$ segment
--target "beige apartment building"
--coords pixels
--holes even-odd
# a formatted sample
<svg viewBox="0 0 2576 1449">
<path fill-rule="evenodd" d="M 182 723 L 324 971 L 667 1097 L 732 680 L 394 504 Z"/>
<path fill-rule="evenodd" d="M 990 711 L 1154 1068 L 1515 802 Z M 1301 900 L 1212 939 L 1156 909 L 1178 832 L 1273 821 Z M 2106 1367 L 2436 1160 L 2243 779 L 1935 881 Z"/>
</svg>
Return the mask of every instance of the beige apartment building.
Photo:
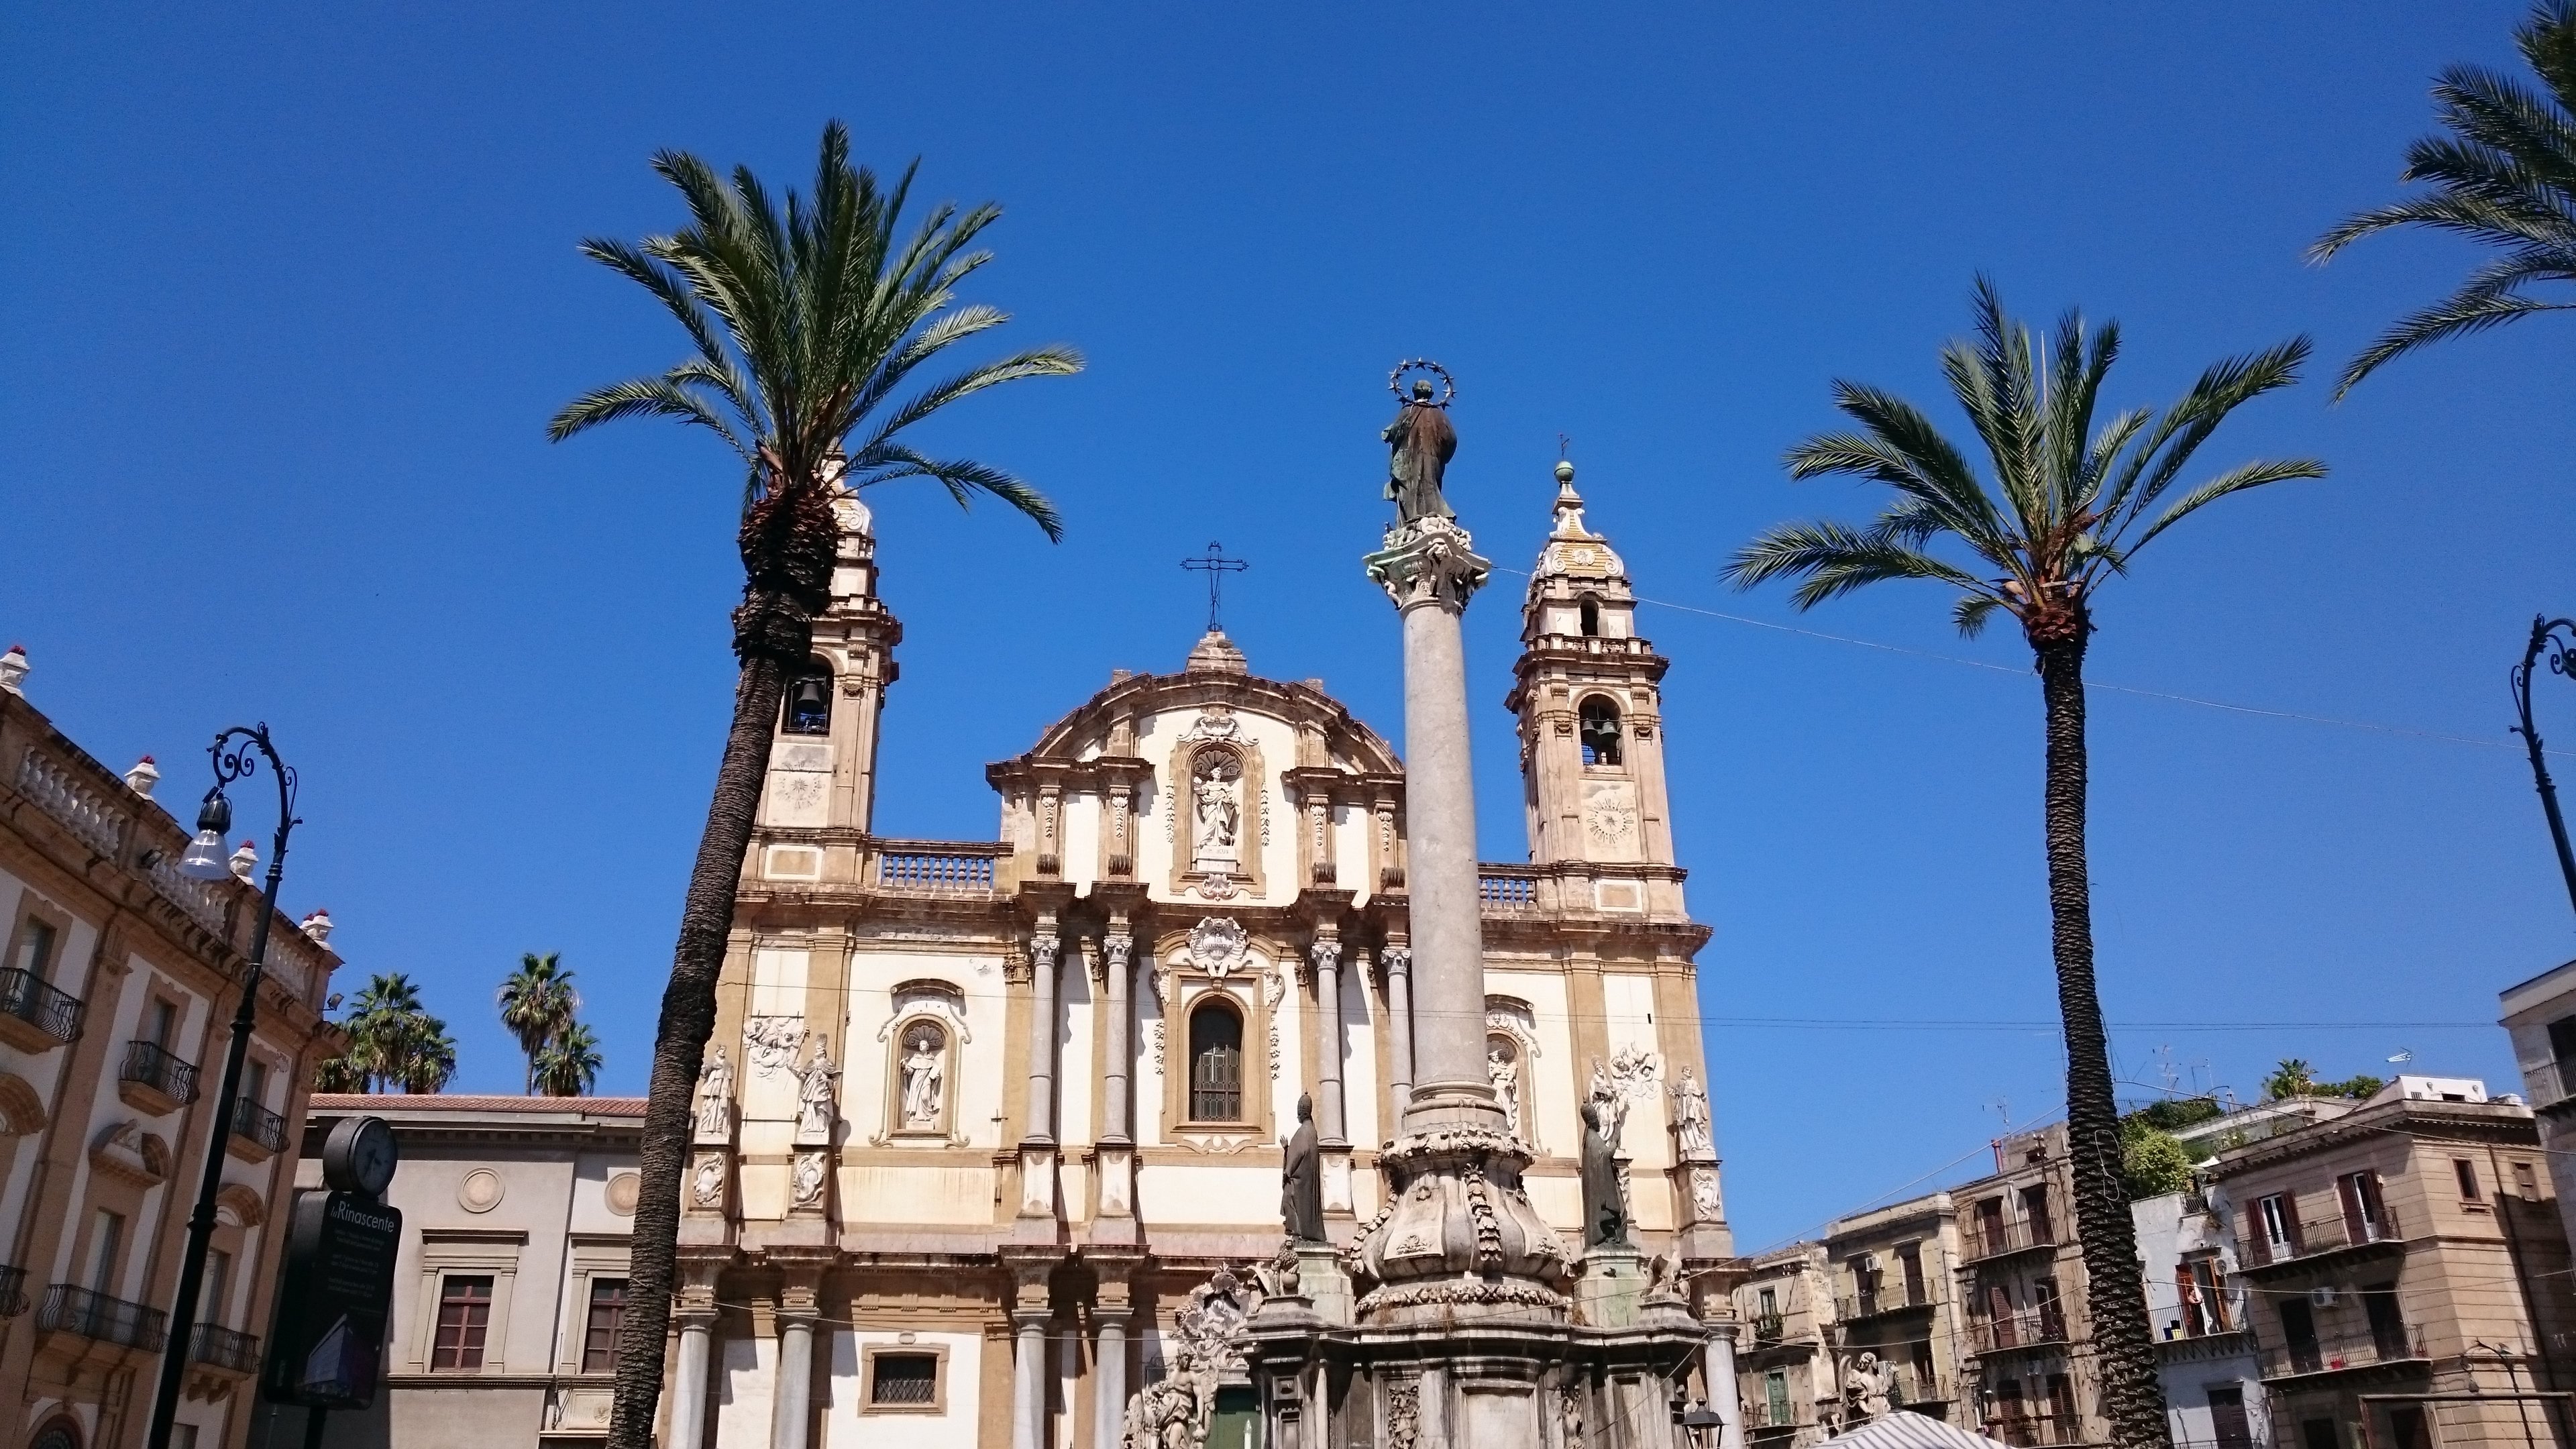
<svg viewBox="0 0 2576 1449">
<path fill-rule="evenodd" d="M 175 871 L 189 833 L 150 795 L 160 772 L 147 758 L 121 777 L 60 733 L 24 696 L 25 654 L 0 655 L 0 918 L 7 956 L 0 964 L 0 1333 L 0 1442 L 50 1449 L 119 1449 L 142 1442 L 162 1354 L 185 1353 L 190 1367 L 175 1443 L 200 1449 L 244 1446 L 294 1156 L 312 1064 L 337 1042 L 319 1014 L 338 960 L 324 945 L 328 921 L 274 922 L 248 1078 L 238 1105 L 213 1100 L 260 894 L 246 881 L 199 882 Z M 220 1143 L 224 1181 L 200 1324 L 169 1325 L 184 1236 L 210 1144 Z M 194 750 L 173 774 L 191 812 L 206 776 Z M 240 799 L 247 822 L 262 818 L 256 790 Z"/>
<path fill-rule="evenodd" d="M 2058 1123 L 2004 1137 L 1995 1143 L 1995 1173 L 1950 1191 L 1959 1219 L 1958 1289 L 1963 1313 L 1962 1396 L 1972 1399 L 1977 1419 L 1966 1424 L 2019 1447 L 2108 1444 L 2110 1427 L 2102 1408 L 2084 1273 L 2074 1230 L 2072 1185 L 2065 1126 Z"/>
<path fill-rule="evenodd" d="M 1737 1372 L 1745 1440 L 1754 1449 L 1807 1449 L 1838 1430 L 1838 1382 L 1832 1339 L 1835 1305 L 1824 1243 L 1808 1241 L 1793 1244 L 1744 1260 L 1731 1294 L 1739 1329 Z"/>
<path fill-rule="evenodd" d="M 2509 1034 L 2548 1167 L 2569 1243 L 2576 1246 L 2576 960 L 2502 992 L 2503 1023 Z"/>
<path fill-rule="evenodd" d="M 2475 1080 L 2406 1076 L 2352 1111 L 2229 1149 L 2204 1174 L 2237 1235 L 2236 1256 L 2276 1443 L 2303 1449 L 2520 1449 L 2572 1443 L 2569 1409 L 2576 1303 L 2554 1185 L 2530 1107 L 2492 1099 Z"/>
<path fill-rule="evenodd" d="M 1832 1342 L 1839 1363 L 1835 1391 L 1841 1396 L 1843 1417 L 1895 1408 L 1954 1423 L 1961 1422 L 1959 1368 L 1962 1354 L 1957 1273 L 1961 1247 L 1952 1195 L 1943 1191 L 1841 1219 L 1828 1226 L 1824 1241 L 1826 1267 L 1834 1294 Z"/>
<path fill-rule="evenodd" d="M 605 1439 L 617 1328 L 625 1298 L 644 1099 L 319 1094 L 313 1098 L 296 1177 L 301 1187 L 321 1186 L 320 1150 L 330 1128 L 348 1115 L 374 1115 L 390 1123 L 402 1155 L 386 1200 L 403 1215 L 382 1387 L 368 1410 L 332 1414 L 325 1429 L 327 1449 L 578 1449 Z M 278 1445 L 302 1443 L 303 1411 L 257 1408 L 264 1434 L 274 1418 Z"/>
</svg>

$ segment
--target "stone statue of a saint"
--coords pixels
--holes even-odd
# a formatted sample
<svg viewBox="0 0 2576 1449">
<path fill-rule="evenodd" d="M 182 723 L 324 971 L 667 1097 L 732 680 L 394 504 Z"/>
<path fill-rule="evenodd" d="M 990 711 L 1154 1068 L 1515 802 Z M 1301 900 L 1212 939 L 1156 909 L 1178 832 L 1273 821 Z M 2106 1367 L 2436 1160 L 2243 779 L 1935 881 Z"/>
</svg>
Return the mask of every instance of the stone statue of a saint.
<svg viewBox="0 0 2576 1449">
<path fill-rule="evenodd" d="M 828 1036 L 817 1035 L 814 1055 L 801 1075 L 799 1098 L 800 1104 L 797 1134 L 800 1140 L 828 1141 L 837 1118 L 835 1080 L 837 1073 L 828 1051 Z"/>
<path fill-rule="evenodd" d="M 1519 1068 L 1516 1062 L 1499 1043 L 1489 1045 L 1489 1079 L 1496 1098 L 1506 1114 L 1508 1130 L 1517 1138 L 1521 1135 L 1521 1117 L 1518 1085 Z"/>
<path fill-rule="evenodd" d="M 695 1125 L 698 1136 L 720 1138 L 727 1136 L 731 1131 L 733 1070 L 722 1045 L 718 1043 L 703 1066 L 696 1095 Z"/>
<path fill-rule="evenodd" d="M 1846 1372 L 1842 1388 L 1846 1427 L 1883 1416 L 1889 1411 L 1894 1374 L 1892 1365 L 1882 1363 L 1874 1352 L 1864 1352 Z"/>
<path fill-rule="evenodd" d="M 1194 854 L 1200 861 L 1233 861 L 1238 855 L 1241 813 L 1235 778 L 1236 770 L 1229 755 L 1211 754 L 1202 756 L 1192 783 L 1194 802 Z"/>
<path fill-rule="evenodd" d="M 1684 1067 L 1679 1081 L 1668 1089 L 1680 1158 L 1686 1161 L 1706 1160 L 1715 1157 L 1708 1098 L 1705 1091 L 1696 1081 L 1692 1069 Z"/>
<path fill-rule="evenodd" d="M 1457 436 L 1442 407 L 1434 401 L 1432 383 L 1417 377 L 1396 418 L 1381 435 L 1391 448 L 1390 477 L 1384 497 L 1397 504 L 1399 524 L 1410 524 L 1429 516 L 1451 521 L 1455 517 L 1442 492 L 1446 463 L 1456 454 Z"/>
<path fill-rule="evenodd" d="M 1627 1213 L 1616 1158 L 1618 1147 L 1610 1102 L 1598 1096 L 1587 1099 L 1581 1109 L 1584 1131 L 1581 1147 L 1580 1178 L 1585 1218 L 1585 1245 L 1628 1246 Z"/>
<path fill-rule="evenodd" d="M 934 1027 L 922 1026 L 908 1036 L 907 1053 L 901 1065 L 901 1106 L 903 1127 L 908 1130 L 937 1129 L 942 1111 L 944 1080 L 944 1053 L 940 1034 Z"/>
<path fill-rule="evenodd" d="M 1312 1095 L 1301 1095 L 1297 1107 L 1298 1126 L 1285 1145 L 1283 1165 L 1282 1211 L 1286 1236 L 1293 1242 L 1328 1242 L 1324 1224 L 1318 1136 L 1313 1123 Z"/>
</svg>

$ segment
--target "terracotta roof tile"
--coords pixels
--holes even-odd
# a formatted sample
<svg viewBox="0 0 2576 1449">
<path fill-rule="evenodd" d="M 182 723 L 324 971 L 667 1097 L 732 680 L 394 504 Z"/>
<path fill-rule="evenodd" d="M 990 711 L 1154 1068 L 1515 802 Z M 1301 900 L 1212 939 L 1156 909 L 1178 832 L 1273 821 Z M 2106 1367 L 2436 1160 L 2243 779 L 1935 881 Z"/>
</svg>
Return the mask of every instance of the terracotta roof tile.
<svg viewBox="0 0 2576 1449">
<path fill-rule="evenodd" d="M 497 1112 L 574 1113 L 593 1116 L 641 1118 L 645 1113 L 645 1097 L 565 1097 L 440 1094 L 347 1094 L 315 1093 L 310 1100 L 314 1112 L 343 1112 L 370 1111 L 489 1113 Z"/>
</svg>

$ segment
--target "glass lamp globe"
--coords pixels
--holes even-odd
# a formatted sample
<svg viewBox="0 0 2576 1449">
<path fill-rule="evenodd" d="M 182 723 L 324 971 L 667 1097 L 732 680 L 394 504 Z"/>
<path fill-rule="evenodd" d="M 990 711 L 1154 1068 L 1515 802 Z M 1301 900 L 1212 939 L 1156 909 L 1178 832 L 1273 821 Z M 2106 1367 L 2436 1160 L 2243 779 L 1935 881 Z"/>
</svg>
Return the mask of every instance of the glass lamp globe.
<svg viewBox="0 0 2576 1449">
<path fill-rule="evenodd" d="M 197 833 L 176 866 L 182 875 L 207 882 L 231 878 L 232 872 L 223 842 L 232 822 L 229 801 L 220 793 L 211 791 L 201 807 Z"/>
</svg>

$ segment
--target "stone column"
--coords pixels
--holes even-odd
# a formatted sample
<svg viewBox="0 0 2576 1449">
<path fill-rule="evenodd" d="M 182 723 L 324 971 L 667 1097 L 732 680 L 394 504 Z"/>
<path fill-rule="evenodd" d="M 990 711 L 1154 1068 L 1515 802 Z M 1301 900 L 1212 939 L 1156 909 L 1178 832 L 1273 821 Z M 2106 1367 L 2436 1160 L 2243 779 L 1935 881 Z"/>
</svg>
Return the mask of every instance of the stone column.
<svg viewBox="0 0 2576 1449">
<path fill-rule="evenodd" d="M 1016 1337 L 1011 1449 L 1045 1449 L 1045 1378 L 1047 1371 L 1047 1331 L 1051 1315 L 1045 1305 L 1017 1307 L 1011 1315 Z"/>
<path fill-rule="evenodd" d="M 774 1409 L 773 1449 L 806 1449 L 809 1439 L 812 1382 L 814 1317 L 809 1313 L 792 1315 L 783 1310 L 780 1319 L 780 1357 Z"/>
<path fill-rule="evenodd" d="M 1108 1015 L 1105 1048 L 1103 1114 L 1099 1136 L 1102 1141 L 1126 1142 L 1131 1140 L 1131 1074 L 1133 1062 L 1131 988 L 1133 972 L 1130 960 L 1132 941 L 1122 930 L 1106 935 L 1101 945 L 1105 963 L 1106 1008 Z"/>
<path fill-rule="evenodd" d="M 1746 1444 L 1735 1362 L 1736 1322 L 1729 1315 L 1704 1323 L 1710 1335 L 1704 1350 L 1704 1377 L 1709 1405 L 1722 1419 L 1719 1449 L 1745 1449 Z"/>
<path fill-rule="evenodd" d="M 1028 1116 L 1023 1140 L 1050 1143 L 1055 1140 L 1054 1091 L 1058 1022 L 1057 987 L 1059 941 L 1051 929 L 1042 928 L 1030 941 L 1033 988 L 1033 1002 L 1030 1029 Z"/>
<path fill-rule="evenodd" d="M 1123 1300 L 1113 1306 L 1105 1297 L 1093 1313 L 1097 1326 L 1094 1445 L 1099 1449 L 1116 1449 L 1121 1439 L 1127 1395 L 1125 1377 L 1127 1352 L 1125 1335 L 1130 1313 Z"/>
<path fill-rule="evenodd" d="M 714 1313 L 683 1310 L 678 1316 L 679 1341 L 676 1370 L 671 1391 L 669 1432 L 673 1449 L 701 1449 L 704 1422 Z"/>
<path fill-rule="evenodd" d="M 1322 1141 L 1327 1144 L 1347 1143 L 1341 1060 L 1346 1049 L 1340 983 L 1340 944 L 1334 939 L 1317 939 L 1311 947 L 1318 1003 L 1321 1040 L 1319 1055 L 1319 1128 Z"/>
<path fill-rule="evenodd" d="M 1392 1077 L 1390 1095 L 1399 1117 L 1409 1106 L 1414 1075 L 1413 1018 L 1410 976 L 1410 949 L 1404 946 L 1388 946 L 1384 952 L 1387 998 L 1392 1038 Z"/>
</svg>

